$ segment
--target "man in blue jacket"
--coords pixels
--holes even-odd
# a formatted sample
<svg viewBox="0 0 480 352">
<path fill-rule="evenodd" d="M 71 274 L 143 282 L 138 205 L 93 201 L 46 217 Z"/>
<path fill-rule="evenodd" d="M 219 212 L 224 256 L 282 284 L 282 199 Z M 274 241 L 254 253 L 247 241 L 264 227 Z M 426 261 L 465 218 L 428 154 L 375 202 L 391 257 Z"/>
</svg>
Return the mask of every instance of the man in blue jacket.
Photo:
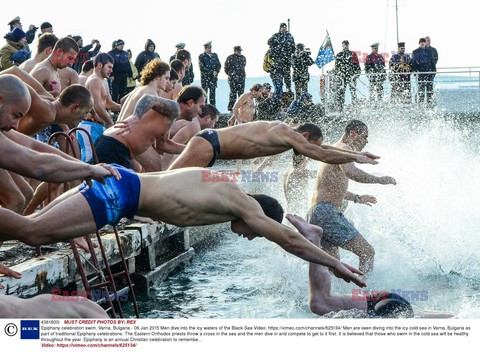
<svg viewBox="0 0 480 352">
<path fill-rule="evenodd" d="M 420 47 L 413 51 L 412 57 L 412 61 L 413 71 L 418 72 L 418 100 L 419 104 L 424 102 L 425 98 L 425 89 L 427 93 L 427 104 L 431 104 L 433 96 L 433 81 L 435 76 L 435 72 L 436 68 L 434 58 L 430 49 L 426 47 L 426 38 L 420 38 L 419 43 Z"/>
<path fill-rule="evenodd" d="M 132 77 L 133 73 L 129 61 L 128 53 L 123 50 L 125 42 L 120 39 L 115 42 L 115 48 L 107 54 L 112 56 L 114 60 L 114 64 L 112 76 L 115 77 L 111 85 L 112 87 L 112 98 L 115 102 L 120 103 L 120 99 L 126 94 L 127 88 L 127 77 Z"/>
<path fill-rule="evenodd" d="M 218 74 L 221 68 L 221 64 L 216 53 L 212 53 L 212 42 L 210 41 L 204 44 L 205 52 L 199 55 L 199 65 L 201 73 L 201 87 L 208 93 L 209 91 L 209 99 L 208 103 L 215 105 L 215 93 L 217 85 L 218 78 Z"/>
</svg>

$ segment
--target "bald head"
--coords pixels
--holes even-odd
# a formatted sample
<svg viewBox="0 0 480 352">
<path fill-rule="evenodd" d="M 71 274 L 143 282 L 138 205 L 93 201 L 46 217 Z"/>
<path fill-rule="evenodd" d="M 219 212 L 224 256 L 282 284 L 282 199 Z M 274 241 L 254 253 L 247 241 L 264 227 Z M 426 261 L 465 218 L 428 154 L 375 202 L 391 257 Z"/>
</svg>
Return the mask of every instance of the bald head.
<svg viewBox="0 0 480 352">
<path fill-rule="evenodd" d="M 27 87 L 20 79 L 15 76 L 8 74 L 0 75 L 0 130 L 7 131 L 13 128 L 17 128 L 19 119 L 25 115 L 26 115 L 31 105 L 31 97 Z"/>
</svg>

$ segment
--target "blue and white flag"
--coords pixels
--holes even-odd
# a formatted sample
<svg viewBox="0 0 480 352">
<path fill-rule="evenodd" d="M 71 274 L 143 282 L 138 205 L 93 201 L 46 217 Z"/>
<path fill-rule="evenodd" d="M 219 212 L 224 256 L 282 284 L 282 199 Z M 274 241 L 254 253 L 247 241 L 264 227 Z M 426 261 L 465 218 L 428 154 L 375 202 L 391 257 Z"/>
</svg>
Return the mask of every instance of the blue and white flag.
<svg viewBox="0 0 480 352">
<path fill-rule="evenodd" d="M 315 62 L 319 68 L 323 67 L 327 64 L 335 59 L 335 57 L 333 49 L 329 35 L 328 36 L 328 32 L 327 35 L 323 43 L 320 48 L 316 59 Z"/>
</svg>

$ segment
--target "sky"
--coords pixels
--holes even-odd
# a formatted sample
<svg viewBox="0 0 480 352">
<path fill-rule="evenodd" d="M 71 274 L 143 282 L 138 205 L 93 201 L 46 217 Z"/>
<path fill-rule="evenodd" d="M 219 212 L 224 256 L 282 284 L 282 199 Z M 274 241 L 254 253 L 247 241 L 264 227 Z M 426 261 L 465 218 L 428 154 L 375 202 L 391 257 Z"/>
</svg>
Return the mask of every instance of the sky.
<svg viewBox="0 0 480 352">
<path fill-rule="evenodd" d="M 196 78 L 199 78 L 198 55 L 203 52 L 203 43 L 213 41 L 212 51 L 217 53 L 223 66 L 227 56 L 233 53 L 233 46 L 241 45 L 247 60 L 247 77 L 258 77 L 267 75 L 262 69 L 263 57 L 268 48 L 267 39 L 278 30 L 279 24 L 290 19 L 290 28 L 297 44 L 301 42 L 313 52 L 311 57 L 315 58 L 328 30 L 335 53 L 341 50 L 341 41 L 348 38 L 351 50 L 369 54 L 372 42 L 380 42 L 380 52 L 391 54 L 396 48 L 395 0 L 344 1 L 304 0 L 287 1 L 255 0 L 205 0 L 201 1 L 183 0 L 178 3 L 170 1 L 93 1 L 88 9 L 84 3 L 66 2 L 42 2 L 27 0 L 22 2 L 22 6 L 3 6 L 0 16 L 0 24 L 4 24 L 4 33 L 9 30 L 7 23 L 15 17 L 20 16 L 25 31 L 30 23 L 38 26 L 45 21 L 52 23 L 55 34 L 60 37 L 67 35 L 82 35 L 85 44 L 96 38 L 102 43 L 102 51 L 110 51 L 113 40 L 122 39 L 126 42 L 125 49 L 130 48 L 134 57 L 142 50 L 147 37 L 156 42 L 156 50 L 165 61 L 175 53 L 175 43 L 184 42 L 192 55 Z M 406 42 L 406 51 L 410 52 L 417 48 L 419 38 L 429 34 L 439 53 L 438 67 L 469 66 L 480 66 L 480 46 L 474 34 L 480 33 L 476 27 L 480 5 L 477 1 L 458 0 L 451 2 L 428 0 L 398 0 L 399 24 L 399 39 Z M 310 68 L 310 74 L 317 75 L 321 72 L 316 66 Z M 30 47 L 36 51 L 36 39 Z M 219 78 L 226 78 L 223 68 Z M 326 69 L 334 67 L 332 62 Z"/>
</svg>

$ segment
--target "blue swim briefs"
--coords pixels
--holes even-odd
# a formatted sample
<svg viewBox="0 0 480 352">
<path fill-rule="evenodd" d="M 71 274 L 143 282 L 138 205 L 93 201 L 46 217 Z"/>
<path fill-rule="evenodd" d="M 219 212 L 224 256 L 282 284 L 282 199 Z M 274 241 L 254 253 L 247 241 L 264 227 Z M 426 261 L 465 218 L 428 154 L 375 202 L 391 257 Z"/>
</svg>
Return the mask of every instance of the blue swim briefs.
<svg viewBox="0 0 480 352">
<path fill-rule="evenodd" d="M 79 191 L 86 199 L 92 211 L 96 224 L 98 230 L 107 224 L 114 226 L 124 217 L 131 219 L 136 213 L 138 209 L 140 194 L 140 181 L 138 175 L 133 171 L 117 164 L 110 164 L 118 170 L 122 178 L 118 181 L 113 177 L 105 177 L 106 185 L 96 181 L 92 181 L 92 185 L 90 188 L 85 181 L 79 187 Z"/>
</svg>

